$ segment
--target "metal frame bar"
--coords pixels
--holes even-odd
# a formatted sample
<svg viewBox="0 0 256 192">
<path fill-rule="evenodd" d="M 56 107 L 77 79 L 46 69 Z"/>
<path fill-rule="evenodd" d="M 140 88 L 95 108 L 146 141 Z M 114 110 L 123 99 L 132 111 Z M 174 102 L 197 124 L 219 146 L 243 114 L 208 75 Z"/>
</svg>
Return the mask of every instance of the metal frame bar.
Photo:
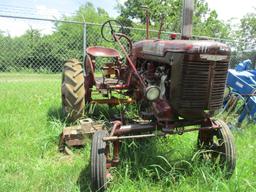
<svg viewBox="0 0 256 192">
<path fill-rule="evenodd" d="M 87 40 L 86 41 L 87 36 L 86 29 L 87 31 L 86 24 L 87 23 L 83 23 L 83 63 L 85 63 L 86 56 L 86 52 L 87 44 L 86 46 Z"/>
<path fill-rule="evenodd" d="M 103 141 L 115 141 L 127 139 L 137 139 L 151 137 L 159 136 L 155 134 L 146 134 L 144 135 L 140 135 L 124 136 L 113 136 L 105 137 L 104 136 Z"/>
<path fill-rule="evenodd" d="M 127 52 L 117 36 L 116 36 L 115 32 L 113 35 L 116 41 L 120 47 L 126 58 L 130 67 L 132 70 L 132 71 L 139 80 L 141 84 L 144 87 L 142 88 L 146 88 L 146 86 L 142 78 L 139 74 L 135 66 Z"/>
<path fill-rule="evenodd" d="M 92 99 L 91 101 L 92 103 L 103 104 L 121 104 L 119 103 L 126 104 L 131 104 L 135 103 L 135 100 L 129 99 L 124 99 L 112 98 L 110 99 Z"/>
<path fill-rule="evenodd" d="M 111 132 L 111 133 L 113 132 L 114 134 L 110 134 L 110 136 L 106 137 L 103 138 L 103 141 L 115 141 L 115 142 L 120 140 L 129 139 L 138 139 L 150 137 L 163 136 L 167 135 L 168 134 L 172 135 L 175 134 L 180 134 L 180 132 L 175 130 L 172 132 L 165 132 L 158 134 L 153 133 L 149 134 L 130 135 L 120 136 L 112 136 L 116 134 L 115 133 L 114 127 Z M 215 129 L 219 129 L 222 127 L 218 126 L 206 127 L 208 126 L 199 128 L 194 128 L 184 129 L 182 132 L 182 133 L 196 131 L 201 131 Z M 143 129 L 145 130 L 143 131 L 151 131 L 149 130 Z M 142 131 L 141 129 L 140 131 Z M 115 128 L 115 125 L 114 126 Z"/>
</svg>

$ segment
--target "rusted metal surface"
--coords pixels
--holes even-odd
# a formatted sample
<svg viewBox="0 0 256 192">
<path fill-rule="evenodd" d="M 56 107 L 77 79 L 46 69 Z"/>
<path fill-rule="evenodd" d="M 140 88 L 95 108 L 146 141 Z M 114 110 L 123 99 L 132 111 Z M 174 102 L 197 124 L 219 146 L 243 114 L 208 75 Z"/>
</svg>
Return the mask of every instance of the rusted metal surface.
<svg viewBox="0 0 256 192">
<path fill-rule="evenodd" d="M 206 131 L 214 129 L 220 129 L 220 127 L 218 126 L 214 127 L 216 126 L 206 126 L 208 127 L 193 128 L 186 128 L 188 129 L 183 128 L 179 129 L 180 128 L 176 129 L 171 129 L 173 130 L 167 129 L 163 129 L 164 134 L 165 133 L 172 134 L 182 134 L 187 132 L 200 131 Z"/>
<path fill-rule="evenodd" d="M 198 131 L 206 131 L 214 129 L 220 129 L 221 127 L 213 121 L 210 119 L 206 119 L 202 121 L 184 121 L 174 122 L 171 124 L 167 125 L 161 129 L 159 129 L 163 132 L 160 134 L 151 133 L 149 134 L 141 134 L 139 133 L 148 132 L 152 132 L 158 130 L 156 129 L 158 128 L 151 124 L 144 124 L 125 125 L 121 126 L 121 122 L 115 122 L 111 132 L 110 136 L 103 138 L 104 141 L 117 141 L 125 139 L 139 139 L 149 137 L 159 136 L 163 136 L 166 134 L 182 134 L 187 132 Z M 185 128 L 185 126 L 196 125 L 194 124 L 201 125 L 200 127 L 190 128 Z M 118 149 L 117 143 L 115 143 L 116 147 L 117 147 L 115 152 L 117 153 Z M 128 135 L 130 134 L 136 134 L 134 135 Z"/>
<path fill-rule="evenodd" d="M 116 105 L 123 103 L 121 104 L 131 104 L 135 103 L 135 101 L 129 98 L 130 99 L 124 99 L 112 98 L 110 99 L 95 99 L 91 100 L 91 103 L 103 104 L 107 104 Z"/>
<path fill-rule="evenodd" d="M 86 71 L 85 69 L 85 82 L 84 84 L 86 92 L 90 92 L 91 93 L 90 89 L 92 88 L 95 83 L 95 77 L 94 73 L 95 69 L 95 59 L 90 57 L 88 54 L 88 58 L 87 56 L 84 64 L 85 66 Z M 87 101 L 91 101 L 90 100 L 91 95 L 89 94 L 88 98 L 86 98 Z"/>
<path fill-rule="evenodd" d="M 168 121 L 173 120 L 173 116 L 172 114 L 173 112 L 170 105 L 169 105 L 168 101 L 164 100 L 160 100 L 160 99 L 152 103 L 153 107 L 153 110 L 154 114 L 158 121 Z"/>
<path fill-rule="evenodd" d="M 175 85 L 177 86 L 176 93 L 171 92 L 172 95 L 176 94 L 177 98 L 175 102 L 176 103 L 172 102 L 179 113 L 184 117 L 188 119 L 201 119 L 205 117 L 209 117 L 214 114 L 215 110 L 219 109 L 222 105 L 226 76 L 226 72 L 228 68 L 228 63 L 223 62 L 201 61 L 193 61 L 185 60 L 181 69 L 182 73 L 180 79 L 180 83 Z"/>
<path fill-rule="evenodd" d="M 120 121 L 115 121 L 113 127 L 111 131 L 110 136 L 113 136 L 116 130 L 120 129 L 120 128 L 122 124 L 122 122 Z"/>
<path fill-rule="evenodd" d="M 103 138 L 104 141 L 117 141 L 125 139 L 136 139 L 149 137 L 158 136 L 163 136 L 166 134 L 182 134 L 186 132 L 199 131 L 204 131 L 205 129 L 206 133 L 209 130 L 222 128 L 220 126 L 210 119 L 206 119 L 202 121 L 186 121 L 182 120 L 174 122 L 171 124 L 167 125 L 161 129 L 157 128 L 154 124 L 141 124 L 125 125 L 121 126 L 121 122 L 119 121 L 114 122 L 114 125 L 111 131 L 111 132 L 110 136 Z M 138 134 L 140 133 L 157 131 L 155 130 L 160 130 L 163 132 L 160 134 L 151 133 L 149 134 Z M 185 126 L 196 125 L 201 125 L 200 127 L 190 128 L 185 128 Z M 115 143 L 116 147 L 116 154 L 118 150 L 118 148 L 117 143 Z M 136 134 L 134 135 L 128 135 L 130 134 Z"/>
<path fill-rule="evenodd" d="M 112 163 L 115 164 L 119 163 L 119 152 L 120 144 L 119 140 L 115 140 L 114 142 L 113 140 L 113 158 Z M 122 122 L 120 121 L 114 121 L 114 124 L 110 134 L 110 137 L 114 137 L 113 136 L 117 130 L 119 130 L 121 128 Z"/>
<path fill-rule="evenodd" d="M 64 128 L 63 131 L 60 136 L 59 147 L 60 151 L 63 151 L 65 148 L 65 146 L 69 147 L 75 147 L 82 146 L 86 144 L 85 142 L 86 138 L 90 137 L 95 131 L 103 129 L 102 128 L 102 124 L 101 124 L 94 122 L 90 119 L 85 119 L 81 121 L 80 120 L 80 125 L 78 125 L 67 127 Z"/>
<path fill-rule="evenodd" d="M 120 161 L 119 156 L 119 152 L 120 144 L 119 140 L 117 140 L 113 142 L 113 158 L 112 162 L 115 164 L 119 163 L 119 159 Z"/>
<path fill-rule="evenodd" d="M 146 61 L 155 62 L 156 67 L 159 63 L 167 65 L 170 65 L 171 69 L 169 92 L 170 97 L 165 102 L 166 107 L 163 107 L 157 104 L 153 104 L 154 110 L 159 112 L 158 108 L 166 109 L 168 105 L 171 110 L 168 117 L 167 112 L 161 118 L 172 119 L 172 114 L 175 114 L 189 120 L 200 119 L 211 117 L 217 109 L 219 109 L 222 105 L 223 96 L 226 77 L 228 66 L 230 52 L 230 48 L 224 44 L 211 41 L 202 41 L 180 40 L 167 41 L 161 40 L 157 41 L 149 40 L 146 40 L 135 43 L 133 52 L 133 56 L 138 59 L 143 59 Z M 158 117 L 155 112 L 156 117 L 160 120 L 159 115 Z M 163 103 L 163 101 L 158 103 Z"/>
<path fill-rule="evenodd" d="M 230 48 L 225 44 L 219 42 L 203 40 L 198 41 L 194 40 L 157 40 L 159 41 L 151 40 L 143 40 L 137 42 L 133 44 L 133 57 L 138 58 L 142 58 L 146 59 L 150 61 L 157 61 L 162 62 L 168 64 L 170 63 L 170 55 L 167 54 L 170 53 L 192 53 L 196 55 L 197 56 L 199 56 L 200 60 L 197 60 L 197 61 L 209 59 L 207 56 L 210 54 L 211 55 L 222 55 L 227 57 L 225 57 L 219 58 L 227 63 L 229 61 L 229 57 L 226 56 L 230 55 Z M 203 54 L 202 58 L 198 55 L 196 54 Z M 195 55 L 191 55 L 192 57 Z"/>
<path fill-rule="evenodd" d="M 156 130 L 156 125 L 154 124 L 132 124 L 130 125 L 124 125 L 120 127 L 121 128 L 115 130 L 114 135 L 115 136 L 124 135 L 134 133 L 152 131 Z"/>
<path fill-rule="evenodd" d="M 115 38 L 116 40 L 116 41 L 120 47 L 122 51 L 126 58 L 128 66 L 129 66 L 131 71 L 133 72 L 135 76 L 139 81 L 139 83 L 144 87 L 142 88 L 146 88 L 146 87 L 145 83 L 142 78 L 139 74 L 136 68 L 136 66 L 132 59 L 125 49 L 121 42 L 120 41 L 116 36 Z M 115 37 L 115 33 L 114 35 Z"/>
<path fill-rule="evenodd" d="M 155 137 L 159 135 L 153 134 L 143 134 L 145 135 L 140 135 L 124 136 L 111 136 L 103 138 L 104 141 L 114 141 L 128 139 L 139 139 L 151 137 Z"/>
<path fill-rule="evenodd" d="M 95 47 L 90 47 L 86 49 L 86 52 L 90 55 L 94 56 L 95 57 L 120 57 L 120 55 L 118 51 L 114 49 L 110 48 L 103 47 L 97 46 L 93 46 Z"/>
<path fill-rule="evenodd" d="M 214 128 L 212 129 L 201 129 L 199 132 L 199 140 L 202 141 L 206 141 L 206 142 L 210 141 L 213 136 L 213 132 L 214 134 L 213 130 L 216 129 L 220 129 L 221 127 L 222 126 L 218 124 L 214 121 L 210 119 L 206 119 L 208 120 L 202 122 L 201 124 L 201 128 L 208 126 L 210 126 Z"/>
</svg>

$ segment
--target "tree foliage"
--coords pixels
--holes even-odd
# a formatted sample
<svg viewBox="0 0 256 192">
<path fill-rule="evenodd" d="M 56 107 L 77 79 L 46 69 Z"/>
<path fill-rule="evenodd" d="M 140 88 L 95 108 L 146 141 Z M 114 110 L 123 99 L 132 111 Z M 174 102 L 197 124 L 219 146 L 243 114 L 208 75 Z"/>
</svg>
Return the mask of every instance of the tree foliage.
<svg viewBox="0 0 256 192">
<path fill-rule="evenodd" d="M 136 21 L 139 23 L 146 23 L 146 18 L 145 11 L 142 7 L 146 5 L 150 13 L 150 18 L 151 24 L 154 28 L 158 28 L 160 21 L 163 16 L 165 25 L 164 26 L 165 30 L 170 31 L 180 32 L 181 30 L 182 2 L 182 0 L 141 0 L 143 1 L 135 0 L 128 0 L 123 4 L 118 4 L 117 8 L 120 13 L 120 17 L 124 20 Z M 203 0 L 195 0 L 195 7 L 193 21 L 193 25 L 194 35 L 207 36 L 223 38 L 227 38 L 230 31 L 230 27 L 223 22 L 219 20 L 216 11 L 210 10 L 207 3 Z"/>
<path fill-rule="evenodd" d="M 241 20 L 241 23 L 238 31 L 237 32 L 238 37 L 237 38 L 241 39 L 240 40 L 244 42 L 242 49 L 255 49 L 256 45 L 256 13 L 248 13 L 248 14 L 244 16 Z"/>
<path fill-rule="evenodd" d="M 239 28 L 234 31 L 234 36 L 238 43 L 237 42 L 238 46 L 237 51 L 243 52 L 243 55 L 239 55 L 241 59 L 239 60 L 250 59 L 251 59 L 255 68 L 256 63 L 256 14 L 254 11 L 253 13 L 249 13 L 244 16 L 240 21 L 240 23 Z"/>
</svg>

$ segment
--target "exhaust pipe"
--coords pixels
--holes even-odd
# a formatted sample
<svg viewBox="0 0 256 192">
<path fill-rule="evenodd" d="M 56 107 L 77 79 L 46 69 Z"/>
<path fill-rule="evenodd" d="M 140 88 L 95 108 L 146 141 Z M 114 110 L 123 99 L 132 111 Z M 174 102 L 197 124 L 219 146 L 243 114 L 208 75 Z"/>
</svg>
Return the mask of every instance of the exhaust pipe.
<svg viewBox="0 0 256 192">
<path fill-rule="evenodd" d="M 149 15 L 149 11 L 147 6 L 142 6 L 142 10 L 143 8 L 145 10 L 146 22 L 146 39 L 149 39 L 149 26 L 150 20 Z"/>
<path fill-rule="evenodd" d="M 181 35 L 181 39 L 190 39 L 192 36 L 192 22 L 194 6 L 194 0 L 183 0 L 183 11 L 182 24 Z"/>
</svg>

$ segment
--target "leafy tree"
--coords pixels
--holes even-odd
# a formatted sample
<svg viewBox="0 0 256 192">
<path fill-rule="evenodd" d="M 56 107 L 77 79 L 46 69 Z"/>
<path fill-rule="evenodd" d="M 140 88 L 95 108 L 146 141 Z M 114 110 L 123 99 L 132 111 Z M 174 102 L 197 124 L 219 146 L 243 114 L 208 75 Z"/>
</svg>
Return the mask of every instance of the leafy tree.
<svg viewBox="0 0 256 192">
<path fill-rule="evenodd" d="M 78 21 L 81 22 L 87 22 L 86 29 L 86 37 L 87 47 L 93 45 L 103 45 L 104 43 L 102 39 L 101 38 L 100 28 L 101 26 L 90 24 L 91 23 L 102 23 L 110 18 L 108 14 L 104 9 L 100 8 L 95 8 L 92 3 L 89 2 L 79 8 L 77 12 L 73 16 L 69 17 L 65 17 L 66 20 Z M 79 34 L 83 35 L 83 26 L 79 25 L 62 23 L 58 23 L 56 27 L 57 27 L 57 31 L 63 35 L 61 36 L 67 36 L 69 39 L 72 38 L 72 34 L 77 40 L 77 34 Z M 83 42 L 82 36 L 78 38 L 80 42 L 74 42 L 74 44 L 80 45 L 79 48 L 83 48 L 82 42 Z"/>
<path fill-rule="evenodd" d="M 243 17 L 240 21 L 240 27 L 237 34 L 239 39 L 244 42 L 242 46 L 241 45 L 241 49 L 254 49 L 255 51 L 256 43 L 256 13 L 249 13 Z"/>
<path fill-rule="evenodd" d="M 129 0 L 122 4 L 118 4 L 117 8 L 120 12 L 120 16 L 123 20 L 127 20 L 138 21 L 138 23 L 145 23 L 146 21 L 145 10 L 141 9 L 146 4 L 150 13 L 150 18 L 151 24 L 154 28 L 158 28 L 162 16 L 164 17 L 165 29 L 169 31 L 174 31 L 178 32 L 181 31 L 181 22 L 182 4 L 182 0 L 145 0 L 141 1 L 137 0 Z M 195 35 L 211 36 L 212 37 L 227 38 L 229 34 L 230 27 L 218 19 L 218 16 L 215 10 L 210 10 L 207 3 L 203 0 L 195 0 L 195 7 L 193 21 L 193 30 Z"/>
<path fill-rule="evenodd" d="M 211 10 L 208 8 L 208 4 L 203 0 L 196 0 L 195 3 L 195 7 L 193 21 L 193 34 L 201 36 L 206 36 L 220 38 L 229 38 L 231 28 L 229 25 L 218 19 L 218 15 L 216 11 L 215 10 Z"/>
<path fill-rule="evenodd" d="M 69 20 L 72 20 L 77 21 L 84 22 L 101 23 L 110 18 L 109 17 L 108 13 L 104 10 L 105 9 L 99 8 L 96 9 L 91 2 L 87 2 L 86 4 L 79 7 L 78 11 L 75 12 L 74 16 L 69 17 L 65 17 Z"/>
<path fill-rule="evenodd" d="M 166 23 L 169 25 L 164 27 L 171 29 L 176 27 L 178 26 L 174 26 L 177 24 L 177 20 L 180 20 L 180 16 L 181 4 L 180 0 L 168 0 L 164 1 L 154 0 L 141 0 L 143 1 L 135 0 L 129 0 L 124 3 L 124 5 L 120 4 L 117 5 L 117 9 L 118 9 L 120 13 L 120 17 L 124 20 L 124 19 L 132 21 L 137 21 L 137 23 L 145 24 L 146 20 L 145 9 L 142 8 L 146 6 L 149 11 L 150 17 L 150 21 L 151 25 L 156 27 L 159 26 L 159 23 L 162 17 L 164 17 Z"/>
<path fill-rule="evenodd" d="M 251 59 L 255 69 L 256 61 L 256 14 L 254 11 L 253 13 L 249 13 L 244 16 L 240 21 L 240 25 L 238 25 L 239 27 L 235 30 L 233 32 L 234 39 L 236 40 L 235 48 L 237 59 L 237 63 L 245 59 Z"/>
</svg>

